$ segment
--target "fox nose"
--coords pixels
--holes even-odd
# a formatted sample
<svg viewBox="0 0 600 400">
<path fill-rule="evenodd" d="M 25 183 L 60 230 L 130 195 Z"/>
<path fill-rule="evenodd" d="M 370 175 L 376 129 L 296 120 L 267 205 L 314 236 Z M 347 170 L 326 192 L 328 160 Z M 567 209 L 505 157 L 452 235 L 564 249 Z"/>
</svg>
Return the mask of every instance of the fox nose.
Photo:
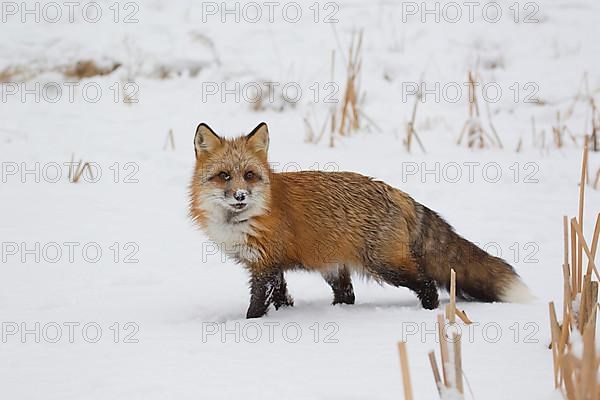
<svg viewBox="0 0 600 400">
<path fill-rule="evenodd" d="M 244 201 L 246 197 L 246 191 L 242 190 L 237 190 L 233 195 L 234 199 L 241 202 L 242 201 Z"/>
</svg>

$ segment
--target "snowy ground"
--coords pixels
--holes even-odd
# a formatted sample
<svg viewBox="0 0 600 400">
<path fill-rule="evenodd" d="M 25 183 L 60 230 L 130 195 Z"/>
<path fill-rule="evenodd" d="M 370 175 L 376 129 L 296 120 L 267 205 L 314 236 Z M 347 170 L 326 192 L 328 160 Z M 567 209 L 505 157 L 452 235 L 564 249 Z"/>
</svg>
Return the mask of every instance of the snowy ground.
<svg viewBox="0 0 600 400">
<path fill-rule="evenodd" d="M 247 277 L 242 268 L 223 258 L 187 218 L 187 189 L 194 161 L 192 138 L 196 124 L 202 120 L 227 137 L 247 132 L 262 120 L 269 122 L 271 137 L 270 157 L 276 169 L 349 169 L 387 181 L 443 215 L 463 235 L 513 264 L 539 299 L 528 305 L 459 303 L 477 325 L 463 331 L 463 367 L 475 399 L 560 399 L 553 390 L 547 302 L 561 298 L 562 215 L 576 215 L 583 132 L 590 132 L 590 106 L 583 101 L 572 103 L 578 92 L 599 96 L 600 84 L 597 16 L 600 5 L 595 1 L 518 3 L 519 23 L 507 2 L 497 23 L 487 22 L 481 14 L 484 3 L 475 8 L 474 23 L 468 20 L 468 8 L 461 5 L 462 19 L 452 24 L 450 8 L 437 24 L 433 16 L 405 15 L 419 3 L 351 1 L 315 3 L 320 11 L 316 22 L 313 2 L 297 3 L 304 16 L 294 24 L 279 4 L 270 23 L 266 5 L 260 23 L 250 23 L 255 13 L 240 3 L 240 23 L 209 13 L 222 3 L 182 1 L 118 3 L 118 23 L 110 2 L 97 2 L 103 13 L 99 23 L 87 22 L 76 9 L 73 23 L 64 4 L 61 22 L 36 21 L 3 3 L 0 71 L 14 71 L 2 85 L 0 140 L 0 239 L 2 243 L 0 291 L 0 392 L 5 398 L 34 399 L 126 398 L 287 399 L 400 399 L 402 386 L 395 342 L 407 340 L 416 399 L 437 398 L 426 353 L 438 346 L 432 333 L 437 312 L 424 311 L 411 292 L 355 279 L 356 305 L 332 307 L 330 289 L 319 276 L 294 272 L 287 277 L 296 306 L 249 323 L 244 318 L 248 300 Z M 317 144 L 305 143 L 304 116 L 320 127 L 331 104 L 322 103 L 328 93 L 340 101 L 345 77 L 343 64 L 353 31 L 364 30 L 361 88 L 366 94 L 362 108 L 375 123 L 328 148 L 326 138 Z M 504 147 L 475 150 L 454 144 L 467 116 L 465 80 L 470 68 L 503 91 L 490 108 Z M 402 140 L 415 97 L 403 98 L 403 91 L 423 75 L 429 89 L 454 83 L 465 89 L 459 102 L 429 97 L 419 105 L 416 127 L 428 153 L 406 152 Z M 303 89 L 295 105 L 277 99 L 256 112 L 253 103 L 222 91 L 267 80 Z M 123 64 L 113 74 L 81 80 L 69 99 L 69 80 L 57 71 L 80 60 Z M 95 182 L 68 183 L 66 164 L 74 156 L 94 163 Z M 550 136 L 558 110 L 579 144 L 566 137 L 563 149 L 556 149 Z M 586 186 L 586 232 L 588 236 L 600 204 L 600 193 Z M 330 92 L 331 51 L 336 49 L 335 93 Z M 590 153 L 590 173 L 600 168 L 600 155 Z M 168 130 L 173 129 L 176 149 L 164 148 Z M 540 99 L 542 105 L 526 102 L 528 94 Z M 137 103 L 124 104 L 124 90 Z M 97 87 L 103 90 L 97 102 L 92 102 Z M 332 12 L 338 23 L 324 23 Z M 536 139 L 532 133 L 531 118 L 536 120 Z M 57 85 L 62 92 L 54 103 Z M 126 16 L 139 22 L 125 24 Z"/>
</svg>

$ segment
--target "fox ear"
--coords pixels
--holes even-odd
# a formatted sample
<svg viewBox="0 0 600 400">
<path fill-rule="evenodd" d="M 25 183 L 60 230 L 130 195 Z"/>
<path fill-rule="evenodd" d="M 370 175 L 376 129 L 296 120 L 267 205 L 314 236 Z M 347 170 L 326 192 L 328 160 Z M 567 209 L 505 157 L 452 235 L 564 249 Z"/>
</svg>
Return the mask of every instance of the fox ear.
<svg viewBox="0 0 600 400">
<path fill-rule="evenodd" d="M 197 128 L 195 135 L 194 142 L 196 157 L 197 158 L 204 152 L 212 152 L 222 144 L 222 140 L 208 125 L 204 123 L 200 123 Z"/>
<path fill-rule="evenodd" d="M 261 122 L 251 133 L 246 136 L 247 143 L 251 145 L 257 151 L 263 151 L 267 154 L 269 143 L 269 135 L 267 123 Z"/>
</svg>

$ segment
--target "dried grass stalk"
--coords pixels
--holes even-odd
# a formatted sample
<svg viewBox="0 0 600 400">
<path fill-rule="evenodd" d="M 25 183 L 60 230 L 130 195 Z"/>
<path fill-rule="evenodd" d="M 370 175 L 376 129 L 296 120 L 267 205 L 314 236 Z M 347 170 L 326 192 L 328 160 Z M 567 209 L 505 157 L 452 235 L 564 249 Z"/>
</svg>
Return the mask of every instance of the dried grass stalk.
<svg viewBox="0 0 600 400">
<path fill-rule="evenodd" d="M 437 318 L 438 320 L 438 331 L 440 346 L 441 361 L 442 369 L 442 374 L 445 387 L 449 387 L 448 371 L 447 370 L 449 360 L 449 356 L 447 338 L 444 332 L 445 325 L 444 318 L 442 314 L 438 314 Z"/>
<path fill-rule="evenodd" d="M 406 347 L 406 342 L 398 342 L 398 349 L 400 357 L 400 361 L 402 372 L 403 383 L 404 391 L 404 400 L 413 400 L 412 387 L 409 369 L 408 359 Z"/>
<path fill-rule="evenodd" d="M 428 353 L 428 355 L 429 359 L 437 390 L 438 390 L 438 393 L 441 397 L 441 389 L 443 384 L 441 378 L 437 364 L 437 359 L 436 361 L 435 353 L 432 351 Z"/>
</svg>

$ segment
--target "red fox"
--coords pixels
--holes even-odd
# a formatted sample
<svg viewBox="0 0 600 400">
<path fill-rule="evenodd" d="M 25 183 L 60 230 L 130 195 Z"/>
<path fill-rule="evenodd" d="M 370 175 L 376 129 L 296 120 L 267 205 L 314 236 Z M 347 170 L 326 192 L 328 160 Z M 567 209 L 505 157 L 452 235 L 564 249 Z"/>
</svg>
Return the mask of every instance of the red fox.
<svg viewBox="0 0 600 400">
<path fill-rule="evenodd" d="M 333 291 L 333 303 L 353 304 L 355 300 L 351 277 L 353 271 L 394 286 L 404 286 L 415 292 L 425 309 L 435 309 L 439 305 L 437 286 L 448 288 L 451 268 L 455 270 L 457 278 L 457 294 L 463 298 L 492 302 L 496 301 L 519 302 L 528 301 L 531 295 L 513 268 L 500 258 L 492 256 L 462 237 L 438 214 L 412 199 L 409 195 L 378 180 L 350 172 L 313 172 L 275 173 L 269 166 L 267 157 L 269 141 L 268 126 L 262 122 L 248 135 L 232 139 L 221 138 L 207 125 L 203 123 L 197 127 L 194 141 L 196 160 L 195 172 L 190 187 L 190 216 L 225 253 L 246 267 L 250 274 L 251 298 L 246 318 L 254 318 L 264 316 L 271 304 L 276 308 L 294 305 L 284 278 L 284 271 L 302 269 L 320 272 Z"/>
</svg>

